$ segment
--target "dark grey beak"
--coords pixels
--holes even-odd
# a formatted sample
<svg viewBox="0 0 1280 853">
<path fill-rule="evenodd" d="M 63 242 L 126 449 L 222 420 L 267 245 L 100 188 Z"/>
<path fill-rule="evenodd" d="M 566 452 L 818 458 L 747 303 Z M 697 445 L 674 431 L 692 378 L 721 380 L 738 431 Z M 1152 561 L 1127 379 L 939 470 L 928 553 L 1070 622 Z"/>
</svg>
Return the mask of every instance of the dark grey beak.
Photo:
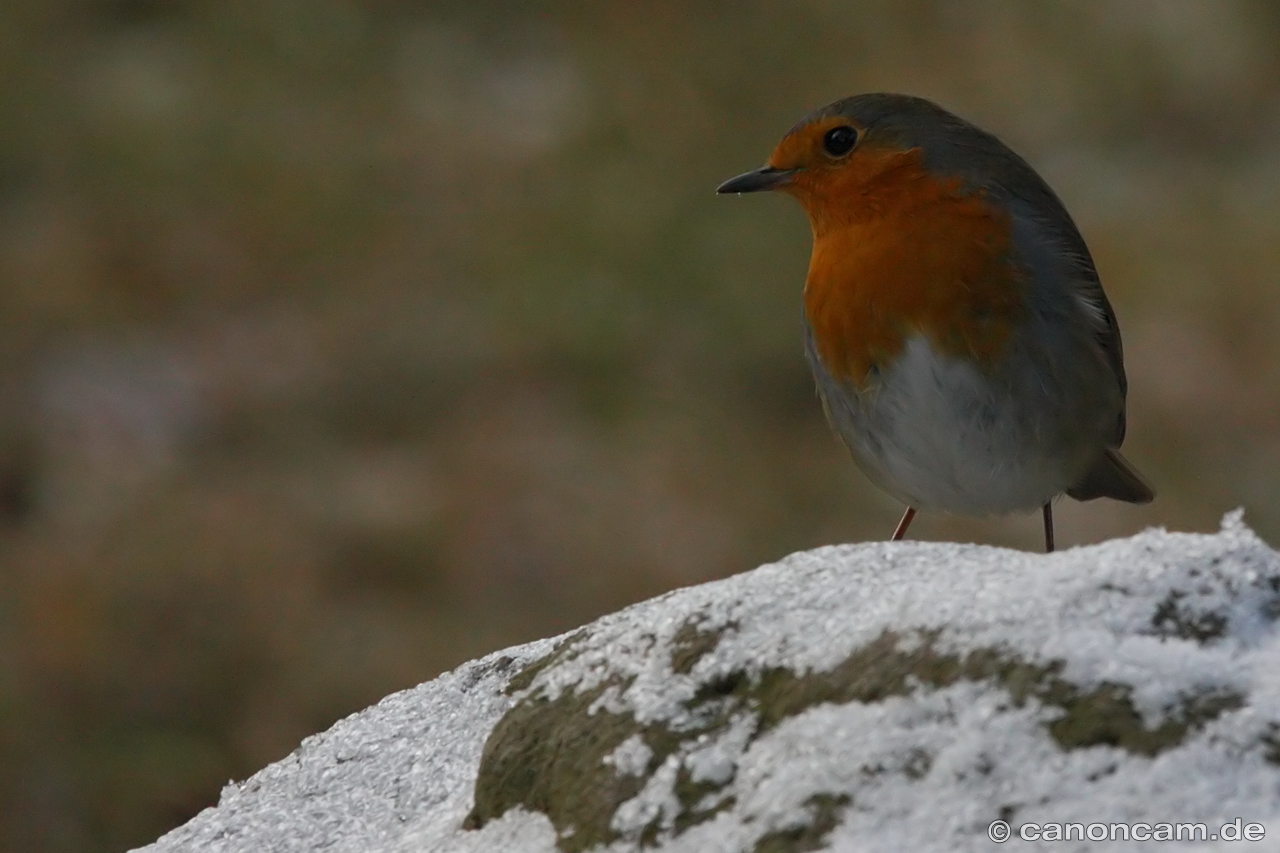
<svg viewBox="0 0 1280 853">
<path fill-rule="evenodd" d="M 719 194 L 737 194 L 770 190 L 774 189 L 788 182 L 790 178 L 799 169 L 779 169 L 767 166 L 737 176 L 722 183 L 715 191 Z"/>
</svg>

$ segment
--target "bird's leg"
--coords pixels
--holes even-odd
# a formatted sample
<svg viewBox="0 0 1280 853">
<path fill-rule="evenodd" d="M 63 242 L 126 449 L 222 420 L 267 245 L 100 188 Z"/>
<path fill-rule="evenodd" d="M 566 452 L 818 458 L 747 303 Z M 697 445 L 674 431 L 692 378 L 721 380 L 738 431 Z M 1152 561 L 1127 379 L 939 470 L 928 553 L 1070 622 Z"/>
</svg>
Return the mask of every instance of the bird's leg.
<svg viewBox="0 0 1280 853">
<path fill-rule="evenodd" d="M 910 524 L 916 512 L 914 507 L 908 506 L 905 511 L 892 536 L 891 541 L 898 541 L 903 539 Z"/>
<path fill-rule="evenodd" d="M 1045 539 L 1045 549 L 1046 553 L 1050 553 L 1055 550 L 1054 543 L 1054 536 L 1051 503 L 1047 501 L 1043 506 L 1043 515 Z"/>
</svg>

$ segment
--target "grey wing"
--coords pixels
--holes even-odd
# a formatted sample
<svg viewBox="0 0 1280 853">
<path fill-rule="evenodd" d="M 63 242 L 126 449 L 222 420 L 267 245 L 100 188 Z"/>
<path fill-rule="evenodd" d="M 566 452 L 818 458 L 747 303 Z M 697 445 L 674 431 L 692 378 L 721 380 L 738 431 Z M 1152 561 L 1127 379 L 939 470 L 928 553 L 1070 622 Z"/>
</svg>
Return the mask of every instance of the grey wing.
<svg viewBox="0 0 1280 853">
<path fill-rule="evenodd" d="M 1069 267 L 1069 277 L 1080 303 L 1093 323 L 1094 337 L 1114 375 L 1121 398 L 1121 405 L 1113 433 L 1112 446 L 1119 447 L 1125 435 L 1126 425 L 1123 401 L 1127 393 L 1127 381 L 1124 370 L 1121 337 L 1115 314 L 1103 289 L 1092 258 L 1084 239 L 1059 198 L 1037 173 L 1017 155 L 1009 151 L 1010 157 L 1002 162 L 1005 168 L 998 186 L 1004 192 L 1020 200 L 1028 212 L 1054 210 L 1059 214 L 1049 219 L 1042 215 L 1035 217 L 1038 229 L 1056 245 L 1058 256 L 1066 259 Z"/>
<path fill-rule="evenodd" d="M 1080 481 L 1066 491 L 1071 498 L 1084 501 L 1100 497 L 1108 497 L 1132 503 L 1145 504 L 1154 499 L 1154 491 L 1118 450 L 1125 436 L 1126 424 L 1124 401 L 1127 391 L 1127 382 L 1124 370 L 1121 338 L 1116 318 L 1103 289 L 1084 241 L 1065 213 L 1063 219 L 1069 228 L 1069 233 L 1059 235 L 1068 249 L 1074 272 L 1072 279 L 1079 300 L 1093 322 L 1094 338 L 1115 375 L 1121 404 L 1117 413 L 1110 445 Z"/>
<path fill-rule="evenodd" d="M 1064 220 L 1068 228 L 1060 236 L 1077 272 L 1073 279 L 1079 299 L 1094 322 L 1094 336 L 1115 376 L 1122 403 L 1117 419 L 1112 446 L 1117 448 L 1122 444 L 1126 430 L 1126 420 L 1123 402 L 1127 394 L 1127 381 L 1123 364 L 1123 351 L 1121 337 L 1115 314 L 1103 289 L 1088 249 L 1074 224 L 1064 212 Z"/>
</svg>

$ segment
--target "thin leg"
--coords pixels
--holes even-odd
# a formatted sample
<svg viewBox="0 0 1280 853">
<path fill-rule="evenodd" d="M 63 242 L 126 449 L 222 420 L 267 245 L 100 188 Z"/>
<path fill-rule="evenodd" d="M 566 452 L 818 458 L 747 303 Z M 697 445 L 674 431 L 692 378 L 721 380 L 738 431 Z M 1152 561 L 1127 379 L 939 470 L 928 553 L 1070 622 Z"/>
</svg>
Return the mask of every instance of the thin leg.
<svg viewBox="0 0 1280 853">
<path fill-rule="evenodd" d="M 1045 540 L 1045 550 L 1047 554 L 1055 551 L 1054 540 L 1053 521 L 1052 516 L 1051 503 L 1047 502 L 1043 506 L 1043 513 Z"/>
<path fill-rule="evenodd" d="M 898 524 L 892 536 L 891 541 L 898 541 L 903 539 L 910 524 L 916 513 L 915 507 L 908 506 Z"/>
</svg>

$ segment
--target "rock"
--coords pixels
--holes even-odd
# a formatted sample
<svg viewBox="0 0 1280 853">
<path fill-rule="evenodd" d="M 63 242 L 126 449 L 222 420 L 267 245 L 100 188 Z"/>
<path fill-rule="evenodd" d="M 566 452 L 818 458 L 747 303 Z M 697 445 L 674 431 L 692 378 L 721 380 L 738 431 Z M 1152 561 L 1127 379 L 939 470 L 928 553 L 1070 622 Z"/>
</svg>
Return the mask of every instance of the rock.
<svg viewBox="0 0 1280 853">
<path fill-rule="evenodd" d="M 294 755 L 225 790 L 221 802 L 144 850 L 167 851 L 633 851 L 991 851 L 989 830 L 1071 842 L 1052 845 L 1064 851 L 1094 849 L 1101 832 L 1112 850 L 1147 849 L 1142 838 L 1191 838 L 1201 850 L 1242 849 L 1232 840 L 1280 837 L 1280 558 L 1233 512 L 1215 536 L 1148 531 L 1132 538 L 1046 555 L 951 543 L 878 543 L 821 548 L 729 579 L 673 592 L 613 614 L 570 634 L 497 653 L 386 700 L 305 741 Z"/>
</svg>

